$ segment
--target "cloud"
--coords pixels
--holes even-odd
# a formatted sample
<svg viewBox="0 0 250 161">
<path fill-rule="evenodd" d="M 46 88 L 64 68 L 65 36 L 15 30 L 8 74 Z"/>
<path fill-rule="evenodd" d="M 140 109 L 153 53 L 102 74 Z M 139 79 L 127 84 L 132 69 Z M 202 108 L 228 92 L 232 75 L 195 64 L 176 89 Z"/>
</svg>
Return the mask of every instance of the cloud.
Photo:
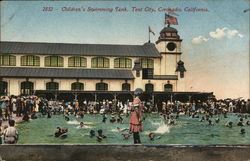
<svg viewBox="0 0 250 161">
<path fill-rule="evenodd" d="M 216 31 L 213 31 L 209 32 L 209 34 L 212 38 L 216 39 L 220 39 L 224 37 L 226 37 L 231 38 L 235 36 L 239 36 L 241 38 L 244 36 L 241 34 L 236 30 L 231 30 L 225 27 L 221 29 L 219 28 L 217 28 Z"/>
<path fill-rule="evenodd" d="M 193 44 L 200 44 L 200 43 L 208 41 L 209 39 L 206 38 L 202 36 L 199 36 L 192 39 L 192 41 Z"/>
</svg>

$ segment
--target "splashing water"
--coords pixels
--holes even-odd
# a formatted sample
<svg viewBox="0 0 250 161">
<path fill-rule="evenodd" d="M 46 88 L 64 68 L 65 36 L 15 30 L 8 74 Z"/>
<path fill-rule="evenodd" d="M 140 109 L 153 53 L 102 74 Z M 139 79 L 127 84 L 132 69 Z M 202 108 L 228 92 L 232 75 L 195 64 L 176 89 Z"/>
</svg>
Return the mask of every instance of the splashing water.
<svg viewBox="0 0 250 161">
<path fill-rule="evenodd" d="M 74 121 L 68 121 L 67 124 L 78 124 L 79 125 L 81 123 L 76 120 L 72 120 Z"/>
<path fill-rule="evenodd" d="M 93 122 L 85 122 L 84 120 L 84 124 L 87 125 L 93 125 L 95 123 Z"/>
<path fill-rule="evenodd" d="M 169 133 L 170 131 L 170 127 L 161 120 L 161 122 L 157 123 L 151 123 L 157 126 L 160 126 L 157 128 L 158 129 L 153 132 L 155 133 L 164 134 L 165 133 Z"/>
<path fill-rule="evenodd" d="M 113 129 L 109 131 L 113 132 L 118 132 L 120 131 L 116 128 Z"/>
</svg>

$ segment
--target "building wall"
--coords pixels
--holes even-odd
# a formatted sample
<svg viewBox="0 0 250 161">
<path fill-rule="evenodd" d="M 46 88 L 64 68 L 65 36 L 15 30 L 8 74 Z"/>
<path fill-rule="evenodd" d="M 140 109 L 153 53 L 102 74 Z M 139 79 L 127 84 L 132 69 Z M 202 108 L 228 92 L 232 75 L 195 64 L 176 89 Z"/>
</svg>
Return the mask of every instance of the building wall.
<svg viewBox="0 0 250 161">
<path fill-rule="evenodd" d="M 174 88 L 174 91 L 178 91 L 179 92 L 184 91 L 186 90 L 185 79 L 186 75 L 184 78 L 180 78 L 180 76 L 179 72 L 176 72 L 177 63 L 181 60 L 181 41 L 162 41 L 157 44 L 156 43 L 156 47 L 161 54 L 162 56 L 161 60 L 160 73 L 162 75 L 178 75 L 178 81 L 173 81 L 176 82 L 170 81 Z M 176 44 L 176 48 L 173 51 L 169 51 L 166 46 L 170 42 L 172 42 Z M 156 81 L 159 82 L 160 84 L 160 81 Z M 160 88 L 159 86 L 158 90 Z M 164 83 L 167 81 L 163 82 Z M 167 51 L 168 53 L 166 53 Z M 170 53 L 168 52 L 172 52 Z"/>
<path fill-rule="evenodd" d="M 27 81 L 26 80 L 26 79 L 6 78 L 4 78 L 3 81 L 6 81 L 8 84 L 8 95 L 20 95 L 21 93 L 21 82 Z M 122 89 L 122 84 L 127 82 L 124 80 L 105 80 L 105 79 L 101 82 L 109 84 L 108 85 L 108 91 L 121 91 Z M 84 85 L 84 91 L 95 91 L 96 89 L 96 83 L 100 83 L 101 81 L 100 79 L 79 79 L 78 82 L 83 83 Z M 53 79 L 53 83 L 54 82 L 55 82 L 59 83 L 59 90 L 71 90 L 71 84 L 77 81 L 78 80 L 74 79 Z M 46 83 L 51 82 L 52 80 L 50 79 L 28 79 L 28 81 L 32 82 L 34 85 L 34 90 L 46 90 Z M 129 83 L 131 85 L 131 89 L 133 92 L 134 88 L 134 84 L 133 80 L 128 80 L 127 83 Z"/>
<path fill-rule="evenodd" d="M 35 56 L 39 56 L 40 58 L 40 66 L 21 66 L 21 57 L 26 55 L 15 54 L 11 54 L 11 55 L 16 56 L 16 66 L 14 67 L 35 67 L 33 68 L 37 67 L 54 68 L 76 68 L 74 67 L 68 67 L 68 59 L 73 56 L 62 56 L 64 61 L 64 66 L 62 67 L 45 67 L 45 57 L 49 56 L 53 56 L 51 55 L 33 55 Z M 148 58 L 150 59 L 154 59 L 154 63 L 155 71 L 158 72 L 160 71 L 160 67 L 159 64 L 161 60 L 159 59 L 161 58 Z M 105 57 L 108 58 L 110 63 L 110 67 L 108 68 L 121 69 L 132 69 L 130 68 L 114 68 L 114 59 L 119 58 L 121 57 Z M 92 68 L 91 65 L 91 59 L 96 57 L 98 56 L 81 56 L 87 59 L 87 67 L 85 68 Z M 139 60 L 141 58 L 137 57 L 125 57 L 132 60 L 132 67 L 133 69 L 134 62 L 135 60 Z M 5 53 L 0 53 L 0 54 L 4 54 Z M 4 67 L 3 65 L 2 67 Z M 8 67 L 7 65 L 6 67 Z M 84 68 L 83 66 L 82 68 Z"/>
<path fill-rule="evenodd" d="M 156 44 L 156 47 L 161 54 L 162 55 L 161 64 L 160 70 L 161 68 L 161 75 L 177 75 L 177 72 L 175 72 L 177 66 L 177 62 L 181 59 L 181 55 L 179 54 L 181 51 L 181 46 L 180 48 L 181 43 L 179 42 L 174 42 L 177 46 L 174 51 L 171 51 L 171 54 L 167 54 L 163 52 L 170 52 L 166 47 L 166 46 L 169 42 L 173 42 L 174 41 L 161 41 L 160 43 Z"/>
<path fill-rule="evenodd" d="M 181 51 L 181 41 L 174 42 L 177 46 L 174 51 L 173 50 L 171 54 L 167 54 L 163 52 L 170 52 L 166 47 L 167 43 L 174 41 L 162 41 L 155 46 L 161 54 L 162 58 L 148 58 L 154 60 L 154 75 L 178 75 L 178 80 L 154 80 L 142 79 L 142 71 L 140 71 L 140 77 L 136 77 L 136 71 L 132 71 L 134 75 L 135 79 L 133 80 L 129 80 L 128 83 L 130 83 L 132 92 L 137 88 L 141 88 L 145 91 L 145 84 L 150 83 L 154 85 L 154 91 L 164 91 L 164 85 L 169 83 L 173 85 L 173 91 L 185 91 L 186 89 L 185 81 L 186 73 L 184 78 L 180 78 L 179 72 L 175 72 L 177 66 L 177 62 L 181 59 L 181 54 L 179 54 Z M 27 80 L 25 79 L 3 78 L 3 81 L 8 81 L 8 95 L 16 95 L 20 94 L 21 89 L 20 88 L 21 82 Z M 118 91 L 122 90 L 122 84 L 125 83 L 125 80 L 102 80 L 103 82 L 108 84 L 108 91 Z M 54 79 L 53 81 L 59 83 L 59 90 L 71 90 L 71 84 L 77 81 L 76 79 Z M 87 79 L 79 79 L 78 81 L 84 84 L 84 90 L 89 91 L 93 91 L 96 87 L 96 83 L 102 82 L 101 80 Z M 34 90 L 46 90 L 46 83 L 51 81 L 51 79 L 30 79 L 28 80 L 34 83 Z M 110 62 L 110 69 L 132 69 L 136 60 L 141 59 L 138 57 L 129 57 L 132 61 L 132 68 L 114 68 L 114 59 L 120 57 L 107 57 Z M 25 67 L 30 68 L 30 66 L 21 66 L 21 55 L 15 54 L 11 54 L 16 56 L 16 67 Z M 68 67 L 68 58 L 72 56 L 62 56 L 64 59 L 64 67 L 48 67 L 51 68 L 76 68 L 74 67 Z M 36 68 L 45 67 L 45 57 L 51 55 L 35 55 L 40 57 L 40 66 Z M 83 56 L 87 61 L 87 68 L 91 68 L 91 59 L 97 56 Z"/>
<path fill-rule="evenodd" d="M 134 80 L 128 80 L 127 83 L 129 83 L 131 87 L 131 91 L 133 91 L 137 88 L 142 88 L 145 92 L 145 85 L 149 83 L 154 85 L 154 91 L 164 91 L 164 85 L 169 83 L 173 85 L 173 91 L 178 91 L 177 81 L 175 80 L 143 80 L 139 77 Z M 21 93 L 21 82 L 23 82 L 27 80 L 25 79 L 5 78 L 2 80 L 8 82 L 8 95 L 20 95 Z M 108 91 L 121 91 L 122 89 L 122 84 L 127 82 L 124 80 L 105 80 L 105 79 L 101 82 L 109 84 L 108 85 Z M 84 91 L 95 91 L 96 89 L 96 83 L 100 83 L 101 81 L 100 79 L 79 79 L 78 81 L 84 84 Z M 71 90 L 71 84 L 77 81 L 76 80 L 77 79 L 53 79 L 53 83 L 54 82 L 60 83 L 59 84 L 59 90 Z M 52 80 L 50 79 L 28 79 L 28 81 L 32 82 L 34 85 L 34 90 L 46 90 L 46 83 L 51 82 Z"/>
</svg>

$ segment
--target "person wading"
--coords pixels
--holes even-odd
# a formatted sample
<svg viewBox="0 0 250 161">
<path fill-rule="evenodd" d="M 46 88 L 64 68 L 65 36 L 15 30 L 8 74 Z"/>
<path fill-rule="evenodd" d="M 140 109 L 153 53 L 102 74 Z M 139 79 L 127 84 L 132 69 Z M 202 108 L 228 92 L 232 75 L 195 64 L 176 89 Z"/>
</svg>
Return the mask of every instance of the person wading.
<svg viewBox="0 0 250 161">
<path fill-rule="evenodd" d="M 134 91 L 135 95 L 136 96 L 133 101 L 133 111 L 130 118 L 130 122 L 129 131 L 133 133 L 134 143 L 135 144 L 140 144 L 141 142 L 139 132 L 141 132 L 143 131 L 142 122 L 143 118 L 142 113 L 143 108 L 142 103 L 139 97 L 141 96 L 143 92 L 142 89 L 138 88 Z"/>
</svg>

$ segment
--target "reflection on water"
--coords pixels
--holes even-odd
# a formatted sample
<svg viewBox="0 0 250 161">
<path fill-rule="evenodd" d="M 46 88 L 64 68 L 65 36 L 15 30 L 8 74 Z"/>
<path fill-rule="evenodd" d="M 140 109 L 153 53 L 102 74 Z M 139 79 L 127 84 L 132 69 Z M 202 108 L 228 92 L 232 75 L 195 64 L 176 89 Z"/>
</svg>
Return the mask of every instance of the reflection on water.
<svg viewBox="0 0 250 161">
<path fill-rule="evenodd" d="M 18 144 L 42 144 L 46 143 L 57 144 L 87 144 L 91 143 L 116 144 L 133 144 L 133 139 L 131 135 L 126 141 L 121 134 L 128 133 L 129 121 L 129 116 L 127 119 L 124 115 L 124 124 L 116 123 L 110 123 L 109 120 L 110 116 L 108 116 L 108 120 L 104 124 L 102 121 L 102 116 L 98 114 L 94 115 L 86 114 L 83 119 L 74 117 L 69 115 L 70 121 L 65 121 L 62 115 L 54 115 L 49 120 L 47 117 L 36 119 L 26 123 L 18 124 L 17 127 L 20 134 Z M 215 122 L 215 118 L 220 117 L 220 122 L 209 127 L 208 122 L 199 122 L 199 118 L 190 118 L 184 115 L 180 115 L 179 119 L 176 120 L 176 125 L 167 125 L 167 120 L 163 120 L 159 114 L 144 114 L 146 118 L 143 123 L 144 132 L 140 133 L 142 142 L 144 144 L 250 144 L 250 126 L 246 126 L 242 127 L 247 131 L 244 135 L 240 134 L 241 127 L 236 125 L 239 119 L 235 114 L 229 114 L 229 118 L 225 118 L 222 116 L 217 116 L 212 119 L 213 123 Z M 65 139 L 54 138 L 54 133 L 57 127 L 68 128 L 68 137 Z M 103 139 L 101 143 L 97 141 L 96 137 L 90 137 L 89 134 L 90 130 L 94 130 L 96 134 L 99 129 L 103 129 L 103 135 L 107 136 L 107 139 Z M 160 139 L 150 140 L 148 136 L 152 131 L 156 136 L 160 136 Z M 224 127 L 228 121 L 233 121 L 233 128 Z M 80 122 L 84 123 L 83 128 L 80 128 Z M 248 120 L 244 119 L 244 123 Z"/>
</svg>

